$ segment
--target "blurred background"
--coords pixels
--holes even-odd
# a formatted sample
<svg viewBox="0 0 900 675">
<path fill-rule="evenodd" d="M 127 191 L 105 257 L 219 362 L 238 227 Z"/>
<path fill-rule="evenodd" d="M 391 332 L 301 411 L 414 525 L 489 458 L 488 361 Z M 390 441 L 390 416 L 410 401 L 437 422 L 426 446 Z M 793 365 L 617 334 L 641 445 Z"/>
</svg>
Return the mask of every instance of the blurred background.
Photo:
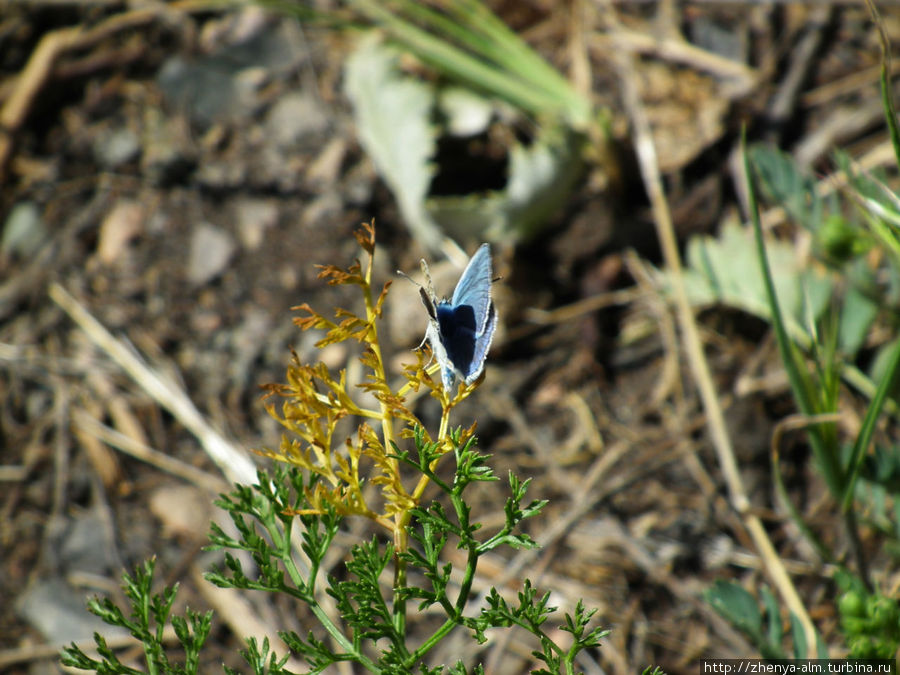
<svg viewBox="0 0 900 675">
<path fill-rule="evenodd" d="M 493 454 L 495 473 L 534 476 L 530 497 L 551 500 L 543 515 L 527 523 L 542 550 L 481 565 L 476 591 L 495 584 L 515 591 L 525 573 L 563 609 L 582 599 L 612 631 L 584 672 L 633 673 L 652 663 L 671 673 L 698 672 L 698 659 L 759 656 L 766 640 L 792 654 L 791 613 L 774 597 L 767 563 L 738 508 L 695 378 L 674 298 L 685 283 L 741 484 L 829 655 L 847 654 L 835 573 L 845 566 L 889 598 L 897 594 L 896 524 L 892 487 L 862 505 L 858 537 L 849 535 L 801 423 L 778 426 L 797 410 L 771 329 L 747 217 L 739 150 L 742 127 L 753 149 L 777 287 L 792 295 L 798 345 L 815 346 L 819 313 L 838 306 L 839 363 L 857 379 L 837 377 L 834 430 L 843 448 L 857 437 L 896 329 L 897 268 L 891 254 L 896 168 L 880 89 L 883 37 L 900 45 L 900 7 L 882 2 L 881 32 L 864 2 L 796 3 L 550 0 L 427 3 L 476 37 L 454 40 L 404 2 L 314 2 L 268 6 L 194 1 L 4 0 L 0 11 L 0 672 L 57 673 L 57 647 L 104 628 L 83 606 L 91 594 L 121 599 L 119 575 L 154 554 L 164 581 L 182 583 L 178 604 L 218 611 L 204 672 L 245 668 L 237 653 L 244 635 L 310 627 L 297 607 L 256 596 L 223 597 L 199 577 L 214 495 L 264 461 L 250 450 L 278 446 L 280 429 L 263 408 L 260 385 L 282 381 L 291 351 L 359 379 L 359 364 L 343 344 L 316 351 L 316 335 L 298 330 L 291 307 L 307 302 L 324 314 L 358 299 L 318 282 L 316 264 L 347 266 L 361 254 L 351 232 L 374 218 L 378 242 L 374 286 L 394 280 L 386 309 L 387 360 L 398 383 L 428 322 L 414 285 L 396 275 L 429 260 L 439 293 L 449 295 L 468 256 L 484 241 L 491 242 L 499 323 L 482 386 L 454 415 L 454 425 L 477 421 L 480 447 Z M 493 673 L 528 673 L 533 645 L 514 638 L 481 646 L 461 635 L 446 660 L 470 653 Z M 703 594 L 725 581 L 738 584 L 767 617 L 758 636 Z M 647 197 L 650 165 L 659 171 L 670 217 L 667 223 Z M 503 500 L 486 491 L 477 505 L 486 524 L 501 522 Z M 672 233 L 687 269 L 674 281 L 663 231 Z M 789 503 L 832 553 L 826 560 L 790 516 Z M 895 406 L 875 438 L 892 459 Z M 435 400 L 415 403 L 423 421 L 440 417 Z M 161 388 L 144 372 L 122 368 L 130 355 L 160 377 Z M 772 439 L 777 436 L 781 488 L 773 477 Z M 656 157 L 638 154 L 635 139 L 653 142 Z M 891 212 L 859 211 L 874 198 Z M 813 295 L 804 279 L 829 279 Z M 341 544 L 365 534 L 361 524 Z"/>
</svg>

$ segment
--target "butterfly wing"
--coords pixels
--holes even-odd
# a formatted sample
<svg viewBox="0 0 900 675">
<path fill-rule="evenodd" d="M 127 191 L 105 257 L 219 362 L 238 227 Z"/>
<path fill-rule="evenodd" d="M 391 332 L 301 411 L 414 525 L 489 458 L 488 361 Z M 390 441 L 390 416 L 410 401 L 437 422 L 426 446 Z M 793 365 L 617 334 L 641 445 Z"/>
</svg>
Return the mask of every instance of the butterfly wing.
<svg viewBox="0 0 900 675">
<path fill-rule="evenodd" d="M 469 385 L 481 375 L 496 325 L 496 312 L 490 296 L 492 277 L 490 246 L 485 243 L 480 246 L 469 262 L 454 291 L 451 301 L 438 314 L 444 314 L 444 320 L 440 321 L 448 355 L 457 375 Z"/>
<path fill-rule="evenodd" d="M 492 301 L 489 306 L 488 317 L 485 327 L 482 333 L 475 338 L 474 347 L 471 361 L 469 367 L 469 371 L 464 377 L 466 384 L 470 384 L 476 380 L 480 375 L 483 369 L 487 354 L 491 344 L 496 325 L 496 312 Z"/>
<path fill-rule="evenodd" d="M 455 307 L 466 305 L 470 306 L 474 312 L 476 336 L 483 334 L 487 325 L 492 304 L 490 297 L 492 274 L 490 248 L 488 244 L 484 242 L 471 258 L 462 275 L 455 289 L 450 303 Z"/>
</svg>

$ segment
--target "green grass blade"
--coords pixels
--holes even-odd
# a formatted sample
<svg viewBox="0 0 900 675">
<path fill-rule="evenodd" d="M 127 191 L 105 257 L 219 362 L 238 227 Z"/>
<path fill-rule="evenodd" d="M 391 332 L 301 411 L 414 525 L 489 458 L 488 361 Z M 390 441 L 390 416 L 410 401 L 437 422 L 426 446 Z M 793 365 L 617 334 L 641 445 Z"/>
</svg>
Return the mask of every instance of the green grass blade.
<svg viewBox="0 0 900 675">
<path fill-rule="evenodd" d="M 372 0 L 355 0 L 354 7 L 370 20 L 388 32 L 390 36 L 425 62 L 438 70 L 499 97 L 533 114 L 566 113 L 564 102 L 528 83 L 524 83 L 472 56 L 464 51 L 400 18 L 383 8 L 379 2 Z"/>
<path fill-rule="evenodd" d="M 887 400 L 889 392 L 894 382 L 897 370 L 900 365 L 900 339 L 894 347 L 890 357 L 889 364 L 880 381 L 868 408 L 860 431 L 855 442 L 848 467 L 849 477 L 846 483 L 842 503 L 843 512 L 848 512 L 852 503 L 856 483 L 865 453 L 869 445 L 878 418 Z M 900 166 L 900 136 L 890 83 L 890 46 L 883 22 L 873 2 L 867 2 L 873 21 L 877 27 L 881 50 L 881 68 L 880 79 L 883 108 L 897 164 Z M 893 233 L 885 230 L 878 231 L 879 238 L 893 248 L 897 246 L 897 240 Z M 871 220 L 878 224 L 876 217 Z"/>
<path fill-rule="evenodd" d="M 860 431 L 855 442 L 848 467 L 849 477 L 846 483 L 842 503 L 843 511 L 847 512 L 852 504 L 855 486 L 866 451 L 868 447 L 878 419 L 894 382 L 900 363 L 900 339 L 895 344 L 890 356 L 889 364 L 880 381 L 877 389 L 870 403 Z"/>
<path fill-rule="evenodd" d="M 480 0 L 444 0 L 441 4 L 448 8 L 460 21 L 465 23 L 470 29 L 478 31 L 489 37 L 498 47 L 502 47 L 502 62 L 508 70 L 526 73 L 529 80 L 541 83 L 562 99 L 569 101 L 573 107 L 582 109 L 585 122 L 590 114 L 590 102 L 574 90 L 568 80 L 539 54 L 534 50 Z"/>
<path fill-rule="evenodd" d="M 830 411 L 817 409 L 814 385 L 807 371 L 802 357 L 795 343 L 790 339 L 776 293 L 772 274 L 768 259 L 760 221 L 758 203 L 746 145 L 746 131 L 744 131 L 741 142 L 742 160 L 747 183 L 748 205 L 754 231 L 757 253 L 760 264 L 773 325 L 781 359 L 799 407 L 802 413 L 808 416 Z M 808 431 L 808 437 L 832 494 L 839 496 L 843 494 L 843 482 L 840 467 L 836 460 L 836 453 L 829 452 L 818 428 L 812 426 Z"/>
<path fill-rule="evenodd" d="M 410 0 L 396 0 L 397 15 L 420 21 L 439 38 L 443 36 L 451 36 L 475 52 L 509 72 L 518 74 L 521 78 L 554 92 L 555 97 L 569 98 L 573 93 L 567 81 L 490 10 L 477 0 L 454 0 L 437 3 L 445 10 L 446 14 L 434 10 L 421 3 Z"/>
<path fill-rule="evenodd" d="M 753 226 L 758 259 L 761 267 L 764 285 L 780 355 L 793 390 L 798 399 L 799 407 L 803 413 L 809 415 L 815 412 L 809 394 L 811 387 L 795 345 L 789 336 L 776 292 L 766 250 L 759 214 L 757 197 L 744 137 L 742 141 L 742 158 L 746 181 L 751 222 Z"/>
<path fill-rule="evenodd" d="M 877 27 L 881 51 L 881 66 L 880 79 L 882 103 L 890 134 L 892 144 L 898 166 L 900 166 L 900 128 L 898 128 L 896 114 L 891 91 L 890 78 L 891 61 L 890 50 L 890 45 L 883 22 L 873 2 L 867 2 L 873 21 Z"/>
</svg>

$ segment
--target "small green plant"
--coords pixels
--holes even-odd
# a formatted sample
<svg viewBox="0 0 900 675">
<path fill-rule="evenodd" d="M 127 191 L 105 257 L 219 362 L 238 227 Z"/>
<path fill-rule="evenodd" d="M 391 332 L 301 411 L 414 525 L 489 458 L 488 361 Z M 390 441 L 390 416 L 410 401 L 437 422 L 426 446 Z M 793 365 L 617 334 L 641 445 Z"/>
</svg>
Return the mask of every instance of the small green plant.
<svg viewBox="0 0 900 675">
<path fill-rule="evenodd" d="M 704 591 L 704 598 L 717 612 L 748 637 L 764 659 L 807 658 L 811 646 L 818 658 L 827 658 L 827 648 L 817 633 L 817 645 L 807 645 L 807 639 L 802 626 L 795 615 L 791 614 L 790 633 L 793 649 L 790 655 L 784 650 L 783 643 L 785 635 L 778 602 L 774 594 L 764 585 L 760 590 L 765 612 L 761 611 L 757 600 L 751 593 L 735 582 L 718 580 L 714 585 Z"/>
<path fill-rule="evenodd" d="M 580 601 L 562 617 L 561 630 L 569 634 L 566 645 L 557 644 L 545 627 L 556 609 L 549 604 L 550 593 L 539 593 L 527 578 L 514 599 L 489 588 L 479 609 L 471 609 L 472 587 L 480 557 L 500 547 L 533 548 L 536 544 L 520 527 L 523 520 L 538 515 L 546 502 L 525 499 L 529 482 L 510 473 L 502 526 L 490 533 L 474 518 L 465 494 L 472 484 L 497 482 L 486 455 L 477 451 L 474 427 L 450 429 L 449 413 L 476 389 L 478 382 L 448 393 L 429 373 L 423 353 L 405 372 L 406 383 L 395 392 L 387 379 L 377 330 L 389 282 L 376 295 L 371 282 L 375 247 L 374 228 L 365 224 L 356 237 L 368 258 L 365 268 L 358 262 L 347 269 L 323 265 L 320 276 L 332 284 L 358 286 L 364 298 L 365 315 L 338 308 L 334 321 L 301 304 L 298 326 L 326 331 L 317 347 L 350 340 L 359 342 L 366 378 L 353 390 L 344 371 L 333 376 L 323 364 L 306 365 L 294 354 L 285 383 L 267 387 L 267 408 L 285 429 L 279 448 L 259 453 L 278 461 L 273 472 L 259 471 L 257 485 L 237 487 L 216 503 L 230 514 L 238 534 L 234 537 L 213 524 L 210 548 L 225 550 L 224 569 L 206 574 L 219 587 L 262 591 L 290 597 L 308 609 L 316 624 L 304 636 L 288 630 L 279 634 L 290 651 L 304 658 L 313 674 L 340 662 L 352 662 L 373 673 L 448 673 L 444 664 L 429 664 L 429 653 L 454 630 L 467 631 L 478 644 L 486 641 L 488 629 L 519 627 L 535 637 L 534 659 L 541 664 L 531 672 L 544 675 L 574 673 L 578 653 L 597 646 L 608 631 L 591 626 L 593 614 Z M 148 645 L 148 672 L 196 673 L 196 653 L 209 628 L 209 618 L 189 614 L 188 624 L 179 619 L 175 629 L 190 658 L 180 667 L 158 658 L 160 638 L 141 621 L 133 634 Z M 329 575 L 322 567 L 345 520 L 360 517 L 375 523 L 376 534 L 353 545 L 340 571 Z M 165 622 L 175 589 L 150 596 L 151 564 L 136 584 L 125 578 L 136 611 L 148 605 L 158 626 Z M 406 405 L 405 393 L 425 386 L 442 407 L 438 431 L 432 435 Z M 249 640 L 243 656 L 255 673 L 286 674 L 287 656 L 279 658 L 267 644 Z M 73 645 L 63 655 L 67 664 L 104 673 L 137 673 L 120 664 L 97 636 L 102 662 L 90 659 Z M 133 626 L 109 602 L 92 603 L 111 624 Z M 482 673 L 481 666 L 458 661 L 449 668 L 449 673 Z M 439 620 L 415 625 L 408 620 L 410 608 Z M 460 566 L 447 561 L 448 547 L 465 552 Z M 340 424 L 357 419 L 354 437 L 342 437 Z M 248 569 L 231 551 L 247 552 L 255 563 Z M 359 403 L 358 390 L 368 395 L 369 404 Z M 424 497 L 430 485 L 439 497 Z"/>
<path fill-rule="evenodd" d="M 840 619 L 840 626 L 845 637 L 851 658 L 873 658 L 894 659 L 900 646 L 900 604 L 896 598 L 888 597 L 876 591 L 869 591 L 857 577 L 841 572 L 836 580 L 842 591 L 837 603 Z"/>
<path fill-rule="evenodd" d="M 836 158 L 848 181 L 844 199 L 820 197 L 815 183 L 782 154 L 758 147 L 743 156 L 750 212 L 767 311 L 796 404 L 806 421 L 805 431 L 817 466 L 840 514 L 851 557 L 838 556 L 804 520 L 791 502 L 781 477 L 777 439 L 773 442 L 772 461 L 775 485 L 794 522 L 824 560 L 838 567 L 837 582 L 842 592 L 836 606 L 851 658 L 894 658 L 900 645 L 900 605 L 876 591 L 869 568 L 870 547 L 863 545 L 862 522 L 886 537 L 889 551 L 900 541 L 900 511 L 889 512 L 888 503 L 900 500 L 900 461 L 896 448 L 875 444 L 875 428 L 886 409 L 896 417 L 896 378 L 900 363 L 900 340 L 894 339 L 880 347 L 870 381 L 853 368 L 852 361 L 877 319 L 896 332 L 900 319 L 896 290 L 900 281 L 900 203 L 882 179 L 857 169 L 844 154 Z M 758 212 L 756 180 L 794 221 L 810 231 L 820 269 L 800 280 L 802 302 L 785 310 L 784 298 L 776 291 L 777 268 L 769 259 Z M 716 609 L 755 641 L 763 655 L 781 653 L 781 631 L 767 632 L 753 596 L 735 583 L 719 583 L 705 594 Z M 870 399 L 856 438 L 846 443 L 838 434 L 837 415 L 842 379 L 855 386 Z M 882 90 L 885 115 L 900 167 L 900 135 L 887 81 L 888 62 L 882 62 Z M 770 593 L 765 597 L 770 628 L 777 628 L 779 612 Z M 805 654 L 805 639 L 791 614 L 795 653 Z M 816 286 L 821 302 L 813 301 Z"/>
<path fill-rule="evenodd" d="M 884 542 L 884 553 L 896 559 L 900 546 L 900 455 L 896 444 L 876 439 L 876 425 L 897 424 L 897 375 L 900 368 L 900 339 L 894 337 L 878 346 L 869 378 L 856 368 L 854 360 L 865 345 L 874 325 L 893 335 L 900 325 L 900 201 L 884 177 L 861 169 L 846 154 L 834 152 L 846 186 L 824 197 L 814 179 L 802 171 L 788 155 L 761 146 L 742 152 L 758 272 L 752 285 L 754 301 L 762 295 L 765 302 L 744 303 L 743 307 L 771 321 L 779 352 L 817 466 L 839 512 L 850 554 L 839 554 L 807 523 L 792 504 L 780 474 L 777 432 L 772 445 L 772 466 L 776 489 L 798 528 L 824 560 L 836 566 L 835 582 L 841 593 L 835 605 L 850 658 L 896 658 L 900 644 L 900 602 L 879 592 L 869 568 L 874 547 L 863 539 L 863 524 Z M 758 608 L 756 598 L 736 583 L 719 582 L 704 594 L 717 611 L 752 639 L 763 655 L 782 654 L 780 610 L 771 593 L 763 589 L 767 622 Z M 814 257 L 813 267 L 787 277 L 782 263 L 772 253 L 783 253 L 777 242 L 765 243 L 757 203 L 758 192 L 783 208 L 789 219 L 809 232 Z M 882 103 L 898 169 L 900 165 L 900 134 L 890 86 L 890 46 L 875 5 L 867 0 L 882 46 L 881 81 Z M 837 425 L 843 381 L 870 399 L 855 439 L 842 440 Z M 734 289 L 728 267 L 719 260 L 717 265 L 694 264 L 700 288 L 721 299 Z M 807 639 L 790 613 L 795 654 L 805 655 Z M 701 249 L 705 252 L 727 250 L 724 241 Z M 747 267 L 728 259 L 731 269 Z M 825 656 L 823 643 L 815 651 Z"/>
<path fill-rule="evenodd" d="M 895 447 L 872 446 L 876 424 L 887 406 L 897 410 L 891 396 L 900 362 L 900 340 L 889 341 L 880 351 L 873 385 L 852 367 L 852 359 L 877 319 L 896 327 L 900 311 L 878 300 L 873 277 L 900 279 L 900 258 L 893 260 L 889 250 L 900 246 L 900 233 L 876 217 L 877 182 L 865 176 L 851 176 L 850 202 L 864 205 L 856 215 L 869 225 L 868 229 L 843 213 L 845 204 L 836 199 L 822 200 L 812 185 L 784 155 L 758 148 L 744 155 L 747 176 L 754 176 L 780 195 L 779 202 L 796 221 L 810 229 L 828 275 L 807 272 L 791 281 L 798 284 L 803 298 L 798 306 L 785 308 L 784 295 L 776 291 L 778 269 L 770 260 L 758 216 L 754 180 L 747 180 L 762 285 L 780 354 L 799 411 L 808 421 L 804 429 L 817 467 L 838 508 L 853 559 L 840 558 L 807 523 L 791 501 L 781 475 L 777 436 L 772 445 L 772 467 L 776 490 L 798 528 L 826 562 L 836 565 L 844 592 L 836 606 L 851 658 L 894 656 L 899 645 L 895 615 L 897 604 L 873 590 L 867 549 L 862 542 L 861 521 L 894 542 L 900 541 L 900 522 L 886 505 L 900 498 L 900 462 Z M 720 582 L 706 592 L 707 600 L 725 617 L 752 639 L 763 656 L 778 657 L 783 654 L 778 605 L 771 594 L 764 593 L 765 622 L 752 595 L 737 584 Z M 838 435 L 837 419 L 842 380 L 852 383 L 871 398 L 857 436 L 848 443 Z M 806 655 L 807 642 L 794 614 L 790 614 L 795 655 Z M 884 273 L 871 268 L 865 254 L 879 249 Z M 893 208 L 882 191 L 880 205 L 884 214 Z M 808 645 L 823 657 L 824 644 Z M 814 302 L 815 287 L 827 292 Z"/>
<path fill-rule="evenodd" d="M 131 613 L 128 617 L 108 599 L 90 599 L 87 609 L 110 625 L 124 628 L 143 645 L 148 673 L 197 673 L 200 651 L 211 629 L 212 611 L 202 614 L 187 609 L 185 617 L 170 615 L 177 592 L 177 585 L 165 588 L 160 593 L 151 593 L 156 560 L 151 559 L 136 569 L 134 576 L 123 574 L 123 588 L 131 606 Z M 100 673 L 136 675 L 143 672 L 122 664 L 101 634 L 94 635 L 100 661 L 90 657 L 74 644 L 64 649 L 62 659 L 64 665 Z M 174 628 L 175 634 L 184 651 L 184 664 L 171 661 L 164 645 L 164 630 L 170 625 Z"/>
</svg>

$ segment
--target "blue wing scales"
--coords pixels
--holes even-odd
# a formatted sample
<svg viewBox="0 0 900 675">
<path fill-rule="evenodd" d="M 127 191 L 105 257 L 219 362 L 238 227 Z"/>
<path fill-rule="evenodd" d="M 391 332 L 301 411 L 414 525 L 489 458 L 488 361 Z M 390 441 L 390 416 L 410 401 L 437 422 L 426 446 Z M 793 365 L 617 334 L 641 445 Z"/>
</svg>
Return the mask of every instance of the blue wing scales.
<svg viewBox="0 0 900 675">
<path fill-rule="evenodd" d="M 477 334 L 483 334 L 487 323 L 491 304 L 490 295 L 492 275 L 490 248 L 488 244 L 484 243 L 478 249 L 468 263 L 454 291 L 451 301 L 452 306 L 468 305 L 472 307 L 475 317 Z"/>
</svg>

